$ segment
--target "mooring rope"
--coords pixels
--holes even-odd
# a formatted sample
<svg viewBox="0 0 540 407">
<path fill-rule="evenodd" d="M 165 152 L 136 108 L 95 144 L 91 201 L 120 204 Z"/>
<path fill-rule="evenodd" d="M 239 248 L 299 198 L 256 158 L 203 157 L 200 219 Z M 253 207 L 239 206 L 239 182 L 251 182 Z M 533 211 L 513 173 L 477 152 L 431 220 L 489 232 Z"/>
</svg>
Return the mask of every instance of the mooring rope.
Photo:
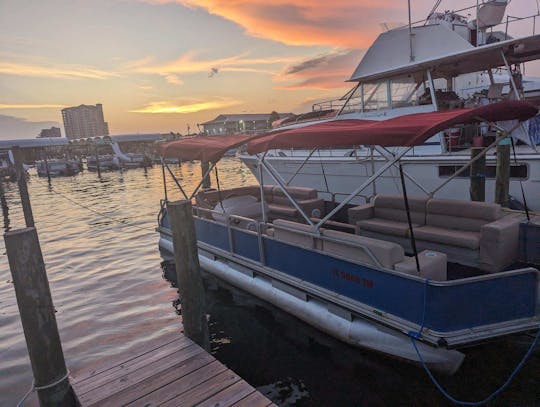
<svg viewBox="0 0 540 407">
<path fill-rule="evenodd" d="M 424 306 L 423 310 L 422 323 L 419 331 L 411 331 L 408 333 L 411 339 L 414 348 L 422 366 L 435 386 L 448 400 L 457 405 L 468 406 L 479 406 L 484 405 L 491 401 L 506 389 L 521 369 L 528 358 L 529 358 L 537 344 L 540 337 L 540 324 L 538 327 L 538 331 L 531 345 L 526 353 L 507 379 L 503 384 L 486 398 L 480 401 L 462 401 L 455 398 L 446 391 L 434 376 L 425 362 L 418 348 L 416 341 L 422 337 L 422 331 L 424 327 L 427 305 L 427 293 L 428 279 L 426 279 L 424 294 Z"/>
<path fill-rule="evenodd" d="M 54 387 L 62 382 L 68 378 L 71 372 L 67 369 L 65 375 L 53 382 L 46 385 L 40 386 L 35 386 L 35 379 L 32 379 L 32 383 L 30 388 L 21 400 L 17 403 L 17 407 L 21 407 L 29 396 L 35 391 L 48 389 Z"/>
</svg>

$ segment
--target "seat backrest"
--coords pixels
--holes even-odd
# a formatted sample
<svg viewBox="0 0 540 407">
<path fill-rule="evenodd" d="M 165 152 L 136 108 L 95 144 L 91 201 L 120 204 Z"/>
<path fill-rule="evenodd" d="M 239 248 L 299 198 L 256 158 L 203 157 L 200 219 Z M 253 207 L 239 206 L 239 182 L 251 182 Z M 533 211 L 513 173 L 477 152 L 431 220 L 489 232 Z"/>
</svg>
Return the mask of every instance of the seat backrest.
<svg viewBox="0 0 540 407">
<path fill-rule="evenodd" d="M 482 202 L 442 199 L 430 199 L 427 204 L 427 216 L 426 223 L 431 226 L 460 230 L 476 232 L 480 232 L 480 228 L 484 225 L 500 219 L 502 216 L 501 206 L 498 204 Z"/>
<path fill-rule="evenodd" d="M 393 269 L 395 264 L 403 261 L 404 257 L 404 251 L 402 247 L 395 243 L 333 230 L 324 230 L 322 233 L 324 237 L 340 240 L 349 243 L 344 243 L 323 239 L 323 251 L 350 260 L 375 265 L 376 264 L 371 257 L 362 247 L 367 248 L 379 262 L 385 268 Z"/>
<path fill-rule="evenodd" d="M 376 195 L 374 202 L 374 217 L 379 218 L 404 222 L 408 222 L 404 198 L 400 195 Z M 426 223 L 426 206 L 428 199 L 427 197 L 409 197 L 408 199 L 412 223 L 422 225 Z"/>
<path fill-rule="evenodd" d="M 291 186 L 293 187 L 286 187 L 287 191 L 291 196 L 297 200 L 304 200 L 317 198 L 317 191 L 311 188 L 301 187 Z M 285 197 L 284 193 L 279 186 L 274 186 L 272 193 L 275 197 Z"/>
<path fill-rule="evenodd" d="M 273 221 L 274 233 L 274 237 L 278 240 L 300 246 L 322 250 L 322 241 L 318 238 L 309 234 L 312 232 L 312 227 L 309 225 L 282 219 L 276 219 Z"/>
</svg>

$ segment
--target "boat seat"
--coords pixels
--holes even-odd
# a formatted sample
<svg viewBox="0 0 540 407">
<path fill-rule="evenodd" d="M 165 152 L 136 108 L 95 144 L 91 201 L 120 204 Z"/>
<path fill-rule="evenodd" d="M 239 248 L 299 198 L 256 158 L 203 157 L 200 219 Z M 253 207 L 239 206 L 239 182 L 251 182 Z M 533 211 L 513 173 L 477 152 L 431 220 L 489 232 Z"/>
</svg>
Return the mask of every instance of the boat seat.
<svg viewBox="0 0 540 407">
<path fill-rule="evenodd" d="M 274 231 L 273 235 L 275 239 L 288 243 L 308 248 L 314 248 L 322 251 L 322 243 L 321 239 L 311 235 L 313 228 L 309 225 L 282 219 L 275 219 L 273 222 Z"/>
<path fill-rule="evenodd" d="M 367 248 L 384 268 L 393 269 L 395 264 L 404 261 L 404 250 L 400 245 L 390 242 L 333 230 L 323 230 L 321 234 L 325 237 L 345 242 L 344 243 L 323 239 L 323 251 L 341 258 L 357 262 L 377 265 L 371 257 L 362 247 Z"/>
</svg>

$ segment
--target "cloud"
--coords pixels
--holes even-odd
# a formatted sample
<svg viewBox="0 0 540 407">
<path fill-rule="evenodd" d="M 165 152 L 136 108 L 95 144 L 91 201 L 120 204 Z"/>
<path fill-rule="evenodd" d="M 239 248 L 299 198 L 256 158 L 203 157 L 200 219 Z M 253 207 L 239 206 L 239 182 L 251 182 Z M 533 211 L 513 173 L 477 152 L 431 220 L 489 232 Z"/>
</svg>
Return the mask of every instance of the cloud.
<svg viewBox="0 0 540 407">
<path fill-rule="evenodd" d="M 179 104 L 178 102 L 159 101 L 150 103 L 143 107 L 138 109 L 132 110 L 130 112 L 135 113 L 158 114 L 182 114 L 199 112 L 201 111 L 218 109 L 226 107 L 234 106 L 244 103 L 236 100 L 223 99 L 225 100 L 220 100 L 201 102 L 192 102 Z"/>
<path fill-rule="evenodd" d="M 302 89 L 333 90 L 341 88 L 348 88 L 352 86 L 344 81 L 347 80 L 359 61 L 361 55 L 361 51 L 356 49 L 348 50 L 337 50 L 300 61 L 285 67 L 281 73 L 275 78 L 275 82 L 282 83 L 277 89 L 297 90 Z"/>
<path fill-rule="evenodd" d="M 66 107 L 65 105 L 55 104 L 0 104 L 0 109 L 43 109 L 62 108 Z"/>
<path fill-rule="evenodd" d="M 154 74 L 165 76 L 173 74 L 179 75 L 183 74 L 204 73 L 214 72 L 214 75 L 220 71 L 243 71 L 248 72 L 253 71 L 267 73 L 276 73 L 268 70 L 262 70 L 255 67 L 259 66 L 278 65 L 292 62 L 297 58 L 284 57 L 250 58 L 246 52 L 228 57 L 211 59 L 204 59 L 200 57 L 200 52 L 190 51 L 171 61 L 157 64 L 151 59 L 147 58 L 135 62 L 130 65 L 132 70 L 139 73 Z"/>
<path fill-rule="evenodd" d="M 109 72 L 102 70 L 96 68 L 78 65 L 63 65 L 51 66 L 37 65 L 14 62 L 0 62 L 0 74 L 6 74 L 10 75 L 34 77 L 57 78 L 80 79 L 106 79 L 112 77 L 119 76 L 117 73 Z"/>
<path fill-rule="evenodd" d="M 166 81 L 171 84 L 176 85 L 183 85 L 184 83 L 177 75 L 171 74 L 166 76 L 165 77 Z"/>
<path fill-rule="evenodd" d="M 356 0 L 314 0 L 308 1 L 300 0 L 145 0 L 153 4 L 177 3 L 193 8 L 202 8 L 212 14 L 220 16 L 243 27 L 248 34 L 257 37 L 269 39 L 292 45 L 324 45 L 345 48 L 364 48 L 370 44 L 380 30 L 379 22 L 383 21 L 403 19 L 406 14 L 406 3 L 372 0 L 364 0 L 360 2 Z"/>
</svg>

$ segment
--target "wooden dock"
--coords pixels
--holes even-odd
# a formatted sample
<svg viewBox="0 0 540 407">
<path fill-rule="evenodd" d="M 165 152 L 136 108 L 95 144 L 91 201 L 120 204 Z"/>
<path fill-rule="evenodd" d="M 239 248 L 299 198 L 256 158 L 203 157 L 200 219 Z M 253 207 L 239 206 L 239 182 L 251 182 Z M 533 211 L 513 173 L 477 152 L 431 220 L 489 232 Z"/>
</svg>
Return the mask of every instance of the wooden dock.
<svg viewBox="0 0 540 407">
<path fill-rule="evenodd" d="M 232 406 L 239 407 L 248 406 L 258 407 L 275 406 L 272 402 L 195 343 L 179 332 L 173 335 L 169 334 L 152 341 L 140 348 L 105 360 L 92 362 L 79 371 L 71 374 L 71 384 L 82 406 L 176 406 L 202 406 L 223 407 Z"/>
</svg>

